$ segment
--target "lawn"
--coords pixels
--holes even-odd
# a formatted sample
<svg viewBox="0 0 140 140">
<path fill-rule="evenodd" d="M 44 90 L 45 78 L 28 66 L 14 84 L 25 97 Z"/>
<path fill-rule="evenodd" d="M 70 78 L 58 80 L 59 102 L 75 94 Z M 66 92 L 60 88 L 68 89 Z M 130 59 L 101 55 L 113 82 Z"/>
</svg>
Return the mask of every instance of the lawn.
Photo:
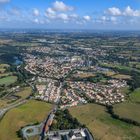
<svg viewBox="0 0 140 140">
<path fill-rule="evenodd" d="M 122 140 L 130 138 L 131 139 L 135 140 L 139 140 L 140 138 L 140 128 L 132 125 L 130 125 L 121 121 L 117 120 L 114 119 L 110 117 L 110 115 L 106 112 L 106 108 L 102 106 L 94 104 L 88 104 L 86 105 L 74 107 L 70 109 L 69 109 L 71 114 L 79 120 L 80 122 L 85 124 L 89 129 L 93 135 L 94 135 L 95 139 L 106 140 Z"/>
<path fill-rule="evenodd" d="M 29 124 L 30 124 L 43 121 L 45 119 L 52 107 L 52 105 L 44 102 L 36 101 L 32 100 L 27 103 L 9 111 L 0 122 L 0 140 L 20 140 L 20 138 L 18 138 L 16 133 L 20 128 Z"/>
<path fill-rule="evenodd" d="M 8 77 L 1 78 L 0 81 L 0 85 L 4 85 L 4 84 L 8 86 L 9 85 L 16 82 L 17 81 L 17 77 L 15 76 L 6 76 Z"/>
</svg>

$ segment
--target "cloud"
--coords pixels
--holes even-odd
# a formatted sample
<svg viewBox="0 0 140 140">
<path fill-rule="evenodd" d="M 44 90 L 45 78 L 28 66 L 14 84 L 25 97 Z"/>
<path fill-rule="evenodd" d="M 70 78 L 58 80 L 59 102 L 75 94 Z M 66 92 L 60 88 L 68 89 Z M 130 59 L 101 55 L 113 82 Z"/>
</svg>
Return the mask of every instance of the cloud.
<svg viewBox="0 0 140 140">
<path fill-rule="evenodd" d="M 91 20 L 91 17 L 87 15 L 85 16 L 83 16 L 83 18 L 84 20 L 89 21 Z"/>
<path fill-rule="evenodd" d="M 56 11 L 64 12 L 68 11 L 72 11 L 74 8 L 65 4 L 65 3 L 61 1 L 57 1 L 53 3 L 53 9 Z"/>
<path fill-rule="evenodd" d="M 11 1 L 9 0 L 0 0 L 0 4 L 5 3 L 7 3 Z"/>
<path fill-rule="evenodd" d="M 64 21 L 68 21 L 69 20 L 69 16 L 66 14 L 62 13 L 57 16 L 58 19 L 62 19 Z"/>
<path fill-rule="evenodd" d="M 122 14 L 120 9 L 116 7 L 111 7 L 113 8 L 108 8 L 107 12 L 105 13 L 107 13 L 114 16 L 120 16 Z"/>
<path fill-rule="evenodd" d="M 140 17 L 140 10 L 134 10 L 129 6 L 127 6 L 124 11 L 123 14 L 125 16 L 129 16 Z"/>
<path fill-rule="evenodd" d="M 34 23 L 39 24 L 39 19 L 37 18 L 33 20 Z"/>
<path fill-rule="evenodd" d="M 56 17 L 56 13 L 52 8 L 48 8 L 46 11 L 45 15 L 49 18 L 51 19 L 55 19 Z"/>
<path fill-rule="evenodd" d="M 34 10 L 33 8 L 33 15 L 35 16 L 39 16 L 40 15 L 40 11 L 39 10 L 35 8 Z"/>
<path fill-rule="evenodd" d="M 140 17 L 140 10 L 135 10 L 133 9 L 129 6 L 126 7 L 126 8 L 122 10 L 116 7 L 108 8 L 108 10 L 104 13 L 106 13 L 113 16 L 127 16 L 136 17 Z"/>
</svg>

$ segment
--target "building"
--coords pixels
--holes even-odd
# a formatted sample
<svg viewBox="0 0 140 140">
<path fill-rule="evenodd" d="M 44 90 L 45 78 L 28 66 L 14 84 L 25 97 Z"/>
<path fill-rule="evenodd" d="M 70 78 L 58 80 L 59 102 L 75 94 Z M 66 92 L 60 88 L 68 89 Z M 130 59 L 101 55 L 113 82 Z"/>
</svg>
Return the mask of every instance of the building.
<svg viewBox="0 0 140 140">
<path fill-rule="evenodd" d="M 91 135 L 87 128 L 82 128 L 84 129 L 73 129 L 65 130 L 55 131 L 51 131 L 46 134 L 46 139 L 44 140 L 94 140 L 93 136 Z"/>
</svg>

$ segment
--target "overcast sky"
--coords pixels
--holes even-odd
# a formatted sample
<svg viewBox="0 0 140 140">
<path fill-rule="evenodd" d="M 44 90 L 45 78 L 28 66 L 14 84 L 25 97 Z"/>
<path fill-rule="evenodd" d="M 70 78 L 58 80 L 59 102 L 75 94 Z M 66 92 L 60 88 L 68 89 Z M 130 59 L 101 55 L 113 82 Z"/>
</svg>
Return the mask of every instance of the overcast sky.
<svg viewBox="0 0 140 140">
<path fill-rule="evenodd" d="M 0 28 L 36 28 L 57 29 L 119 29 L 140 30 L 140 0 L 0 0 Z"/>
</svg>

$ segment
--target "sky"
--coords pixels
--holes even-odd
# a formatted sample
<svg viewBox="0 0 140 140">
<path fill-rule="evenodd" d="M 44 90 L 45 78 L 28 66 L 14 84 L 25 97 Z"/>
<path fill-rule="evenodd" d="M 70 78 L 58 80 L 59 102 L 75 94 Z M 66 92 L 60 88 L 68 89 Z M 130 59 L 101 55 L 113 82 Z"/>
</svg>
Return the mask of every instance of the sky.
<svg viewBox="0 0 140 140">
<path fill-rule="evenodd" d="M 92 29 L 96 30 L 100 29 L 107 30 L 140 30 L 140 0 L 0 0 L 0 28 L 30 28 L 61 29 Z"/>
</svg>

